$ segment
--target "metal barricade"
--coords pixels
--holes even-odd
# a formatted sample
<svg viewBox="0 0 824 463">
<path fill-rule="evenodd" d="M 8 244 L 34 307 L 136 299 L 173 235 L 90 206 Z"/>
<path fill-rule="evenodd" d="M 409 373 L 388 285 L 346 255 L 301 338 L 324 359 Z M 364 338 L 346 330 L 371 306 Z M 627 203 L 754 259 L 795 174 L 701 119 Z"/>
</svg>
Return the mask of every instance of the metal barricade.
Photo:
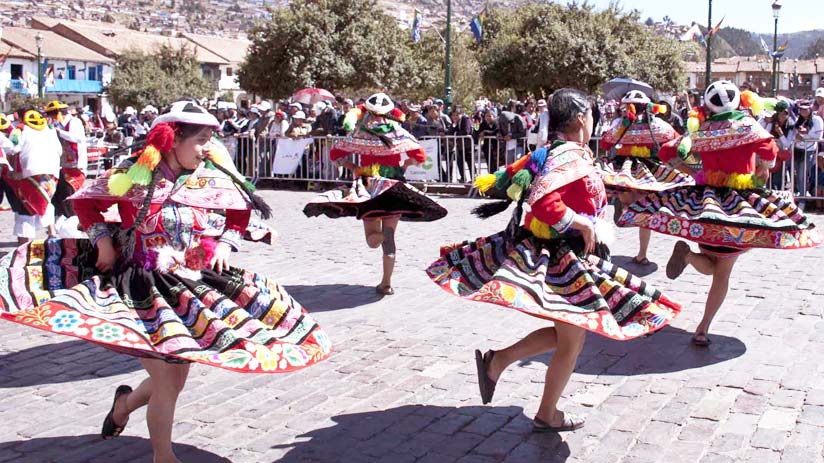
<svg viewBox="0 0 824 463">
<path fill-rule="evenodd" d="M 769 188 L 791 192 L 797 201 L 814 200 L 824 200 L 824 153 L 821 139 L 804 139 L 794 141 L 788 149 L 781 152 L 775 166 L 771 171 Z"/>
</svg>

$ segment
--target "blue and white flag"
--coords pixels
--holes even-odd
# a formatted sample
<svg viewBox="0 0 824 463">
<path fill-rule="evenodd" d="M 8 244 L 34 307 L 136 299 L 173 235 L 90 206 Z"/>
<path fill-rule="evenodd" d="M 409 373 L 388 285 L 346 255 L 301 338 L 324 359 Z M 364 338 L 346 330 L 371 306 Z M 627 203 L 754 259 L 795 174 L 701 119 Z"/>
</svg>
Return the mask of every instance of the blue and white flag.
<svg viewBox="0 0 824 463">
<path fill-rule="evenodd" d="M 421 29 L 423 18 L 422 14 L 419 10 L 415 9 L 414 11 L 414 15 L 412 27 L 412 41 L 417 44 L 421 39 Z"/>
</svg>

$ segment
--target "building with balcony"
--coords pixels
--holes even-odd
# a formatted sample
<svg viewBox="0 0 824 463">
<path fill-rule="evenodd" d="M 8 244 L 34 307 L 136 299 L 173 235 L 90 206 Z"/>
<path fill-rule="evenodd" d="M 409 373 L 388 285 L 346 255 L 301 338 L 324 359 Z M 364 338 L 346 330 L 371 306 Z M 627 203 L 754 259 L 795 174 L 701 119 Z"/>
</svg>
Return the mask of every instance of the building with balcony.
<svg viewBox="0 0 824 463">
<path fill-rule="evenodd" d="M 766 56 L 736 57 L 720 59 L 713 62 L 712 69 L 712 80 L 729 80 L 740 86 L 746 82 L 750 84 L 760 95 L 770 95 L 772 91 L 772 59 Z M 777 66 L 778 80 L 778 94 L 793 98 L 809 97 L 813 94 L 816 88 L 824 86 L 824 58 L 819 58 L 814 60 L 780 59 Z M 695 89 L 702 89 L 706 87 L 705 62 L 688 62 L 687 67 L 688 87 Z"/>
<path fill-rule="evenodd" d="M 5 27 L 2 34 L 2 44 L 10 52 L 0 68 L 0 91 L 5 106 L 13 93 L 32 95 L 37 95 L 38 75 L 37 67 L 38 45 L 37 35 L 41 34 L 40 57 L 43 74 L 42 83 L 45 98 L 59 99 L 72 105 L 97 107 L 106 85 L 111 79 L 114 64 L 114 60 L 50 31 L 41 31 L 28 28 Z"/>
<path fill-rule="evenodd" d="M 234 102 L 240 106 L 244 106 L 244 100 L 248 100 L 248 96 L 240 87 L 236 73 L 241 63 L 245 61 L 251 42 L 247 40 L 187 33 L 181 35 L 192 42 L 196 47 L 205 49 L 225 59 L 227 64 L 218 65 L 218 73 L 211 77 L 216 91 L 216 96 L 231 94 Z"/>
</svg>

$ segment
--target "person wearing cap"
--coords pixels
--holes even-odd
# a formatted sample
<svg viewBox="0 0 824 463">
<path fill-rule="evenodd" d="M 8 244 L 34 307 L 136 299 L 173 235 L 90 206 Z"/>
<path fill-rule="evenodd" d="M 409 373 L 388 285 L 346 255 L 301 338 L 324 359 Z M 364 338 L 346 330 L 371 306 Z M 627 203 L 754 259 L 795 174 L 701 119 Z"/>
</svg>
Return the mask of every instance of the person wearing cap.
<svg viewBox="0 0 824 463">
<path fill-rule="evenodd" d="M 137 112 L 133 106 L 127 106 L 124 110 L 122 114 L 117 120 L 118 125 L 123 131 L 124 137 L 135 137 L 137 131 L 136 127 L 139 123 L 137 116 Z"/>
<path fill-rule="evenodd" d="M 204 109 L 192 101 L 180 101 L 157 118 L 147 138 L 147 145 L 139 154 L 84 187 L 72 198 L 78 217 L 89 238 L 37 241 L 14 251 L 26 262 L 4 263 L 12 278 L 3 281 L 2 293 L 16 295 L 2 305 L 3 319 L 90 341 L 138 359 L 150 376 L 134 389 L 126 384 L 116 388 L 109 412 L 102 421 L 101 438 L 112 439 L 123 433 L 132 412 L 147 405 L 147 424 L 155 462 L 178 462 L 172 443 L 175 407 L 193 363 L 247 373 L 283 373 L 308 367 L 328 357 L 331 347 L 328 338 L 311 316 L 273 280 L 229 264 L 230 253 L 239 249 L 243 232 L 254 209 L 267 219 L 272 211 L 234 167 L 226 151 L 212 138 L 219 122 Z M 209 210 L 225 210 L 225 224 L 220 235 L 207 234 Z M 116 204 L 120 222 L 107 222 L 104 213 Z M 25 274 L 30 285 L 11 284 Z M 53 323 L 31 322 L 48 315 Z M 226 402 L 212 402 L 212 406 L 225 406 Z"/>
<path fill-rule="evenodd" d="M 303 111 L 303 108 L 301 104 L 296 102 L 293 102 L 288 105 L 288 112 L 290 119 L 294 114 L 299 111 Z"/>
<path fill-rule="evenodd" d="M 141 127 L 138 136 L 145 136 L 149 131 L 154 120 L 158 116 L 158 109 L 151 105 L 146 105 L 142 110 L 139 118 L 139 122 Z"/>
<path fill-rule="evenodd" d="M 56 131 L 62 146 L 61 171 L 55 193 L 52 199 L 56 214 L 67 218 L 75 215 L 70 201 L 65 200 L 82 187 L 86 177 L 87 163 L 87 141 L 85 129 L 82 121 L 70 114 L 67 105 L 57 100 L 48 103 L 46 107 L 46 114 Z"/>
<path fill-rule="evenodd" d="M 824 87 L 820 87 L 815 90 L 814 96 L 814 107 L 815 113 L 824 119 Z"/>
<path fill-rule="evenodd" d="M 408 111 L 406 119 L 402 125 L 403 128 L 412 134 L 416 138 L 420 138 L 427 135 L 428 127 L 427 119 L 421 113 L 422 109 L 421 105 L 410 103 L 407 105 Z"/>
<path fill-rule="evenodd" d="M 353 108 L 354 104 L 352 99 L 347 98 L 343 102 L 341 106 L 341 112 L 338 116 L 336 123 L 336 135 L 340 136 L 344 136 L 347 134 L 344 125 L 344 119 L 347 113 Z"/>
<path fill-rule="evenodd" d="M 772 114 L 764 114 L 760 122 L 762 127 L 773 136 L 777 145 L 779 150 L 776 166 L 772 169 L 772 173 L 770 177 L 770 186 L 775 189 L 782 190 L 787 179 L 782 176 L 786 175 L 789 177 L 791 172 L 789 164 L 786 163 L 790 158 L 792 151 L 792 145 L 795 138 L 795 121 L 790 112 L 789 102 L 780 99 L 775 105 Z M 763 112 L 767 113 L 767 109 Z"/>
<path fill-rule="evenodd" d="M 57 133 L 39 111 L 30 106 L 25 106 L 18 109 L 16 116 L 20 119 L 18 140 L 11 158 L 11 170 L 5 178 L 7 196 L 11 207 L 15 214 L 14 227 L 13 231 L 21 245 L 35 239 L 38 231 L 45 228 L 49 237 L 55 237 L 55 209 L 51 201 L 55 193 L 60 172 L 62 149 Z"/>
<path fill-rule="evenodd" d="M 292 114 L 291 121 L 286 131 L 286 137 L 293 138 L 304 138 L 309 136 L 312 129 L 311 125 L 307 121 L 307 115 L 302 111 L 297 111 Z"/>
<path fill-rule="evenodd" d="M 813 102 L 809 100 L 801 100 L 797 102 L 798 114 L 795 124 L 795 142 L 793 154 L 794 160 L 793 170 L 795 195 L 806 196 L 813 190 L 815 179 L 816 153 L 818 145 L 824 132 L 824 120 L 813 111 Z M 798 204 L 803 208 L 805 204 L 802 199 Z"/>
</svg>

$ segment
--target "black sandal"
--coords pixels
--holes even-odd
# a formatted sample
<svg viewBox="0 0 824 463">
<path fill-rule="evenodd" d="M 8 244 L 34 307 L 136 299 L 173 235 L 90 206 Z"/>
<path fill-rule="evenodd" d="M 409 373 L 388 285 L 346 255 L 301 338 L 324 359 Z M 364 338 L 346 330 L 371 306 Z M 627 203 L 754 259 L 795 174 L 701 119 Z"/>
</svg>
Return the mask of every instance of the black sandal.
<svg viewBox="0 0 824 463">
<path fill-rule="evenodd" d="M 116 390 L 110 412 L 107 415 L 104 420 L 101 432 L 102 439 L 107 440 L 117 437 L 122 433 L 125 428 L 126 424 L 120 426 L 115 423 L 113 416 L 117 400 L 124 395 L 132 392 L 132 388 L 127 385 L 120 385 Z"/>
<path fill-rule="evenodd" d="M 487 404 L 491 402 L 496 388 L 496 381 L 491 380 L 488 374 L 488 370 L 495 353 L 494 351 L 490 350 L 482 355 L 480 350 L 475 349 L 475 357 L 478 379 L 478 383 L 483 404 Z"/>
</svg>

